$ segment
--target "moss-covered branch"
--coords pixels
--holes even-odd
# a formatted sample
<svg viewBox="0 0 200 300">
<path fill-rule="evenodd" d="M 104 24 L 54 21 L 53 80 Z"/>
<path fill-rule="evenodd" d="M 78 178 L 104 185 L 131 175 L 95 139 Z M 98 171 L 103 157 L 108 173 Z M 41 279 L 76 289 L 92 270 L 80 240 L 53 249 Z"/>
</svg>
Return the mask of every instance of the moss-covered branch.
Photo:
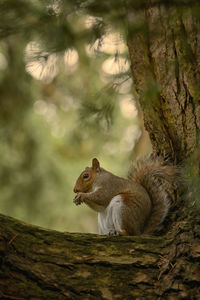
<svg viewBox="0 0 200 300">
<path fill-rule="evenodd" d="M 195 240 L 191 226 L 183 222 L 179 223 L 175 230 L 170 235 L 163 237 L 114 237 L 100 236 L 91 234 L 63 233 L 25 224 L 12 218 L 0 215 L 0 253 L 1 257 L 0 282 L 0 296 L 4 299 L 127 299 L 135 297 L 139 299 L 150 299 L 157 298 L 167 295 L 176 295 L 180 293 L 186 295 L 192 295 L 191 285 L 200 285 L 200 272 L 198 264 L 194 261 L 200 259 L 200 251 L 199 242 L 200 228 L 198 224 L 195 229 Z M 199 288 L 197 288 L 195 294 L 199 292 Z"/>
</svg>

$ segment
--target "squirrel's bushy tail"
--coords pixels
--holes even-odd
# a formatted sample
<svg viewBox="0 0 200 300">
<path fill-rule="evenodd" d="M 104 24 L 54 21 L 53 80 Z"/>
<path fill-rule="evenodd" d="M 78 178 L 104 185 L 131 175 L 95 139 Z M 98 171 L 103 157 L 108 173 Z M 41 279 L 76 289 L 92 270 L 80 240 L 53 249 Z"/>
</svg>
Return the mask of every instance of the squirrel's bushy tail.
<svg viewBox="0 0 200 300">
<path fill-rule="evenodd" d="M 179 170 L 176 166 L 170 165 L 164 165 L 161 160 L 162 159 L 156 158 L 158 159 L 149 159 L 138 162 L 135 167 L 133 167 L 129 173 L 129 178 L 135 181 L 144 187 L 151 199 L 152 203 L 152 212 L 150 218 L 147 223 L 144 229 L 144 233 L 152 233 L 162 222 L 166 216 L 168 212 L 170 206 L 170 202 L 168 193 L 166 188 L 163 182 L 164 179 L 172 186 L 176 184 L 176 180 L 179 174 Z"/>
</svg>

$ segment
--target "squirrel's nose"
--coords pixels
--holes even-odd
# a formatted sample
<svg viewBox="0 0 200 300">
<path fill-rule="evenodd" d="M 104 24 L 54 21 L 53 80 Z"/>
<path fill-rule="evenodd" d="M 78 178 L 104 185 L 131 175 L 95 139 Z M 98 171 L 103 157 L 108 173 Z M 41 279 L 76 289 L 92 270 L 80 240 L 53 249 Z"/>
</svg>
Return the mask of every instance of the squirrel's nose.
<svg viewBox="0 0 200 300">
<path fill-rule="evenodd" d="M 73 191 L 75 192 L 73 193 L 76 193 L 78 192 L 78 190 L 75 186 Z"/>
</svg>

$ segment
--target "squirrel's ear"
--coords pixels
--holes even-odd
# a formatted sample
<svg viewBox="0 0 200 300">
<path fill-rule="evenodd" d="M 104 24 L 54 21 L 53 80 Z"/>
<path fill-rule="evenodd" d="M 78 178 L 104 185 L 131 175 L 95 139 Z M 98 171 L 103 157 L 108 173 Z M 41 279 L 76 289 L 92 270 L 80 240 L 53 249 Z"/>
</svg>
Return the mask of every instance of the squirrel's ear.
<svg viewBox="0 0 200 300">
<path fill-rule="evenodd" d="M 93 158 L 92 163 L 92 169 L 94 169 L 96 171 L 100 171 L 100 166 L 99 161 L 95 158 Z"/>
</svg>

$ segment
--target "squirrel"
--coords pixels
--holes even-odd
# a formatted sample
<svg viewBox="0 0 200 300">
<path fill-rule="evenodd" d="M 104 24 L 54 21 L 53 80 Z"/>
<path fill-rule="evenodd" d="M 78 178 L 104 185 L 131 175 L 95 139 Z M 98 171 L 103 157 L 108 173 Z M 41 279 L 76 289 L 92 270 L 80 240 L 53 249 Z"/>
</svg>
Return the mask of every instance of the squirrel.
<svg viewBox="0 0 200 300">
<path fill-rule="evenodd" d="M 172 165 L 163 165 L 160 159 L 149 159 L 139 162 L 130 172 L 128 179 L 119 177 L 107 171 L 101 167 L 99 161 L 95 158 L 92 159 L 92 167 L 86 167 L 77 180 L 74 189 L 76 195 L 73 201 L 77 206 L 84 202 L 91 208 L 98 212 L 98 222 L 99 234 L 108 235 L 133 235 L 152 234 L 164 220 L 168 212 L 170 205 L 168 194 L 162 183 L 164 179 L 173 187 L 178 174 L 177 167 Z"/>
</svg>

